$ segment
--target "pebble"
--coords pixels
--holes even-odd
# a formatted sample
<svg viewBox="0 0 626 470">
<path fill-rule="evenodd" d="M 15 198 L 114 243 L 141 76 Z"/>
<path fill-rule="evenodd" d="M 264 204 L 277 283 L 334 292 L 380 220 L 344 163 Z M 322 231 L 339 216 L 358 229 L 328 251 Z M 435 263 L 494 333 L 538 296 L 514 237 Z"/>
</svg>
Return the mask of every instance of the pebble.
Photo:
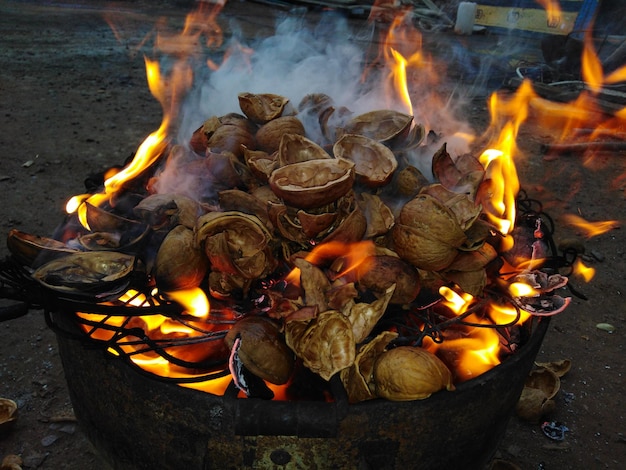
<svg viewBox="0 0 626 470">
<path fill-rule="evenodd" d="M 42 465 L 44 461 L 49 455 L 49 453 L 41 454 L 43 453 L 33 452 L 24 457 L 23 458 L 23 463 L 25 467 L 30 468 L 38 468 Z"/>
<path fill-rule="evenodd" d="M 72 423 L 53 423 L 48 427 L 52 430 L 57 430 L 66 434 L 74 434 L 76 430 L 76 425 Z"/>
<path fill-rule="evenodd" d="M 615 327 L 612 325 L 608 323 L 598 323 L 595 327 L 599 329 L 605 331 L 609 333 L 613 333 L 615 331 Z"/>
<path fill-rule="evenodd" d="M 590 252 L 591 256 L 596 260 L 600 262 L 603 262 L 605 259 L 605 255 L 602 253 L 596 250 L 593 250 L 593 248 Z"/>
<path fill-rule="evenodd" d="M 53 444 L 58 440 L 58 436 L 53 434 L 50 434 L 41 439 L 41 444 L 45 447 L 47 447 Z"/>
</svg>

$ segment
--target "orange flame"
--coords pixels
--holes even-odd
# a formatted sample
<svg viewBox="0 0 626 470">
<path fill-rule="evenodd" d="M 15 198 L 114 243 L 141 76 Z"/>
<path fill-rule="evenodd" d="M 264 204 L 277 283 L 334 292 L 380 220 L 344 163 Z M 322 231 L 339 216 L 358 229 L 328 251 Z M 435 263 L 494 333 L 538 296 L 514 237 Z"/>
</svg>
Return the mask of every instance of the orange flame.
<svg viewBox="0 0 626 470">
<path fill-rule="evenodd" d="M 473 299 L 472 295 L 464 292 L 460 294 L 453 290 L 445 286 L 444 286 L 439 289 L 439 292 L 445 299 L 443 303 L 445 305 L 456 314 L 459 315 L 465 312 L 471 303 Z"/>
<path fill-rule="evenodd" d="M 161 348 L 180 360 L 196 361 L 211 353 L 211 347 L 221 348 L 221 339 L 216 340 L 216 346 L 209 346 L 201 341 L 194 344 L 193 339 L 211 327 L 207 322 L 195 323 L 191 320 L 185 324 L 164 315 L 155 314 L 132 317 L 77 312 L 77 315 L 84 320 L 83 329 L 93 339 L 109 342 L 113 341 L 115 345 L 108 348 L 109 352 L 115 355 L 125 354 L 136 365 L 149 372 L 162 377 L 179 378 L 198 378 L 202 376 L 188 369 L 178 367 L 146 346 L 143 338 L 137 338 L 137 342 L 130 336 L 116 337 L 116 328 L 137 326 L 153 341 L 184 338 L 192 340 L 187 344 L 170 347 L 164 342 Z M 208 320 L 209 310 L 209 302 L 204 292 L 200 289 L 190 289 L 167 293 L 168 297 L 184 306 L 186 313 L 200 319 Z M 184 385 L 218 395 L 223 394 L 230 381 L 230 376 L 192 383 Z M 145 295 L 131 289 L 121 296 L 120 300 L 126 302 L 135 307 L 159 306 L 158 300 L 151 297 L 149 301 Z M 88 322 L 95 326 L 90 326 Z"/>
<path fill-rule="evenodd" d="M 579 216 L 572 214 L 565 214 L 563 218 L 566 224 L 571 225 L 581 230 L 587 238 L 589 238 L 603 234 L 611 230 L 619 228 L 620 226 L 619 222 L 614 220 L 593 222 L 589 222 Z"/>
<path fill-rule="evenodd" d="M 533 287 L 525 283 L 519 282 L 515 282 L 509 285 L 509 290 L 511 294 L 515 297 L 528 297 L 537 295 L 539 293 Z"/>
<path fill-rule="evenodd" d="M 195 317 L 201 318 L 205 318 L 209 315 L 210 307 L 209 301 L 206 295 L 202 289 L 196 287 L 188 289 L 176 291 L 171 291 L 167 293 L 170 298 L 184 307 L 186 312 Z"/>
<path fill-rule="evenodd" d="M 518 316 L 518 310 L 509 305 L 500 305 L 492 301 L 489 305 L 489 315 L 495 324 L 502 325 L 510 324 Z M 530 313 L 520 308 L 519 313 L 519 320 L 514 324 L 519 325 L 525 322 L 531 317 Z"/>
<path fill-rule="evenodd" d="M 375 247 L 372 241 L 367 240 L 348 244 L 337 241 L 333 241 L 321 244 L 317 246 L 307 253 L 304 259 L 314 265 L 319 266 L 341 258 L 342 262 L 341 270 L 335 275 L 335 278 L 340 278 L 350 274 L 357 269 L 364 271 L 368 269 L 369 258 L 374 254 Z M 298 268 L 294 268 L 285 279 L 288 283 L 295 285 L 300 285 L 300 278 L 301 270 Z"/>
<path fill-rule="evenodd" d="M 66 211 L 71 214 L 79 210 L 79 219 L 84 226 L 88 228 L 84 215 L 80 213 L 83 202 L 88 201 L 97 207 L 111 200 L 114 195 L 123 188 L 125 183 L 135 178 L 155 163 L 163 153 L 167 146 L 172 124 L 175 122 L 182 98 L 191 87 L 193 80 L 192 65 L 188 59 L 198 55 L 200 51 L 200 37 L 206 36 L 205 44 L 209 47 L 219 47 L 222 43 L 222 31 L 216 21 L 217 16 L 225 4 L 225 0 L 220 2 L 199 2 L 198 9 L 187 16 L 183 30 L 180 34 L 169 35 L 163 32 L 158 33 L 155 42 L 155 50 L 162 54 L 179 56 L 167 76 L 163 76 L 158 61 L 145 58 L 148 85 L 152 94 L 160 103 L 163 109 L 163 120 L 158 130 L 152 133 L 143 141 L 129 165 L 120 171 L 113 174 L 107 174 L 102 192 L 94 195 L 78 195 L 70 199 L 66 205 Z"/>
<path fill-rule="evenodd" d="M 615 112 L 613 116 L 607 117 L 607 112 L 599 105 L 597 97 L 600 91 L 605 91 L 605 85 L 617 83 L 626 80 L 626 66 L 623 66 L 612 72 L 607 76 L 604 71 L 602 63 L 595 50 L 591 33 L 585 35 L 581 60 L 581 72 L 585 87 L 575 99 L 566 103 L 559 103 L 537 97 L 531 99 L 530 106 L 534 113 L 539 126 L 550 129 L 555 133 L 560 133 L 558 141 L 571 143 L 573 139 L 589 141 L 593 141 L 601 136 L 607 135 L 623 128 L 626 117 L 626 108 Z M 596 129 L 586 136 L 579 135 L 579 129 Z M 585 164 L 590 165 L 590 159 Z"/>
<path fill-rule="evenodd" d="M 592 44 L 591 33 L 588 33 L 584 42 L 582 57 L 582 75 L 585 82 L 592 91 L 596 93 L 601 89 L 604 81 L 604 76 L 602 64 L 595 51 Z"/>
<path fill-rule="evenodd" d="M 412 68 L 422 68 L 424 64 L 422 52 L 422 37 L 420 32 L 412 26 L 412 14 L 410 10 L 404 10 L 395 15 L 383 45 L 383 55 L 391 70 L 389 76 L 393 91 L 387 96 L 398 96 L 406 108 L 406 113 L 413 115 L 413 107 L 409 91 L 407 71 Z"/>
<path fill-rule="evenodd" d="M 489 219 L 503 235 L 507 235 L 513 229 L 516 215 L 515 202 L 520 187 L 514 160 L 520 153 L 516 144 L 516 140 L 519 128 L 528 116 L 528 103 L 534 95 L 530 82 L 524 81 L 515 94 L 509 101 L 496 93 L 492 94 L 489 104 L 491 123 L 487 133 L 492 135 L 488 148 L 482 154 L 479 159 L 485 168 L 490 182 L 489 194 L 487 200 L 483 201 L 485 208 L 485 212 Z"/>
<path fill-rule="evenodd" d="M 495 329 L 486 327 L 471 327 L 461 326 L 457 329 L 449 329 L 444 332 L 444 341 L 440 343 L 433 342 L 431 338 L 426 336 L 423 347 L 443 357 L 445 362 L 452 368 L 458 380 L 465 381 L 484 373 L 500 363 L 499 353 L 501 348 L 499 335 Z M 446 299 L 441 303 L 457 315 L 464 314 L 472 304 L 474 299 L 470 294 L 457 292 L 445 286 L 440 288 L 440 294 Z M 473 314 L 467 318 L 471 323 L 490 325 L 488 320 Z"/>
<path fill-rule="evenodd" d="M 549 25 L 560 25 L 562 16 L 562 11 L 558 0 L 536 0 L 546 11 L 547 20 Z"/>
<path fill-rule="evenodd" d="M 99 206 L 106 202 L 123 187 L 126 182 L 135 178 L 152 165 L 161 156 L 167 145 L 168 133 L 180 99 L 184 92 L 190 88 L 192 80 L 191 68 L 186 64 L 174 66 L 169 83 L 162 79 L 158 62 L 145 58 L 146 70 L 149 87 L 151 92 L 160 102 L 164 111 L 163 120 L 158 130 L 152 133 L 142 142 L 130 164 L 120 171 L 105 179 L 103 192 L 89 196 L 82 195 L 73 197 L 65 207 L 70 213 L 80 208 L 86 200 L 93 205 Z"/>
<path fill-rule="evenodd" d="M 573 270 L 574 274 L 583 278 L 585 282 L 590 282 L 594 277 L 596 272 L 595 268 L 587 266 L 578 258 L 574 264 Z"/>
</svg>

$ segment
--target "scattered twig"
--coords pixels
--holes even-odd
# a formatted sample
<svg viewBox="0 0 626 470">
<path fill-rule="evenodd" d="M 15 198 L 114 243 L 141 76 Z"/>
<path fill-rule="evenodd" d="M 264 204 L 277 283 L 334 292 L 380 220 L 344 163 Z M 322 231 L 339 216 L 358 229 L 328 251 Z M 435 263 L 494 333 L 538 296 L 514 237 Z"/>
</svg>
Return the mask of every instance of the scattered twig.
<svg viewBox="0 0 626 470">
<path fill-rule="evenodd" d="M 540 147 L 543 153 L 551 152 L 566 153 L 578 153 L 590 150 L 604 150 L 621 151 L 626 150 L 626 141 L 594 141 L 590 142 L 569 143 L 557 144 L 544 144 Z"/>
</svg>

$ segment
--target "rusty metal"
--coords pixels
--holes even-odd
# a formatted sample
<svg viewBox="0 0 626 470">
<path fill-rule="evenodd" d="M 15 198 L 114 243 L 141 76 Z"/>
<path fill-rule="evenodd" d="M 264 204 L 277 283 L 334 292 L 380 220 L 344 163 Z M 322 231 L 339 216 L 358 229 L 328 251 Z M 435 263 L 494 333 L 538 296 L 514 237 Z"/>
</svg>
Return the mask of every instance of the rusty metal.
<svg viewBox="0 0 626 470">
<path fill-rule="evenodd" d="M 332 384 L 335 402 L 306 401 L 286 402 L 238 398 L 233 386 L 221 397 L 167 383 L 143 375 L 100 349 L 89 348 L 84 342 L 62 335 L 58 335 L 59 349 L 76 415 L 87 436 L 115 469 L 128 470 L 144 469 L 303 468 L 348 468 L 371 469 L 413 468 L 430 469 L 451 468 L 482 469 L 492 456 L 509 420 L 549 324 L 549 318 L 537 319 L 534 329 L 523 346 L 500 365 L 473 380 L 460 384 L 455 392 L 442 391 L 425 400 L 408 402 L 371 401 L 349 405 L 340 387 Z M 71 322 L 72 314 L 58 312 L 53 314 L 55 322 Z"/>
</svg>

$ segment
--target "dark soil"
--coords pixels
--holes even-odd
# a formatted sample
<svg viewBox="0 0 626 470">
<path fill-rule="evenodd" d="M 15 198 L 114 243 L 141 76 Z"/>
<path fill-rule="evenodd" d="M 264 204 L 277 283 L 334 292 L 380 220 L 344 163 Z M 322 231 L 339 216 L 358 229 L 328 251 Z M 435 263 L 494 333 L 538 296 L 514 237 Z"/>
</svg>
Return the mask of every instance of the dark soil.
<svg viewBox="0 0 626 470">
<path fill-rule="evenodd" d="M 50 235 L 63 219 L 63 206 L 70 196 L 84 192 L 83 181 L 88 175 L 124 161 L 161 122 L 162 110 L 146 86 L 143 54 L 149 47 L 142 42 L 159 18 L 167 16 L 174 26 L 181 26 L 191 2 L 77 1 L 73 3 L 0 0 L 0 194 L 0 232 L 15 228 L 38 235 Z M 545 155 L 541 145 L 553 140 L 549 131 L 531 123 L 523 126 L 518 141 L 526 158 L 517 164 L 524 190 L 541 202 L 557 224 L 556 240 L 573 239 L 586 248 L 585 262 L 598 270 L 589 285 L 574 276 L 570 283 L 588 299 L 574 296 L 568 311 L 554 317 L 537 361 L 572 360 L 572 370 L 563 378 L 555 409 L 546 419 L 562 423 L 569 429 L 563 441 L 548 440 L 537 423 L 527 423 L 513 416 L 496 456 L 523 469 L 602 468 L 619 469 L 626 460 L 626 430 L 623 389 L 626 300 L 626 235 L 620 228 L 591 239 L 564 223 L 563 214 L 577 214 L 588 220 L 616 220 L 623 225 L 626 212 L 626 161 L 624 153 Z M 0 437 L 0 458 L 13 453 L 21 456 L 27 469 L 109 469 L 84 435 L 73 414 L 54 334 L 46 325 L 41 311 L 33 310 L 26 316 L 0 324 L 0 396 L 17 401 L 20 413 L 15 427 Z M 232 1 L 224 13 L 237 16 L 247 35 L 271 34 L 275 13 L 288 11 L 256 3 Z M 465 118 L 480 132 L 487 128 L 486 96 L 478 96 L 466 107 Z M 497 37 L 464 38 L 467 49 L 488 47 Z M 609 323 L 616 329 L 611 333 L 596 327 L 600 323 Z M 9 250 L 1 246 L 0 257 L 6 256 Z M 508 66 L 499 62 L 498 73 Z M 228 35 L 228 22 L 222 24 Z M 356 24 L 363 19 L 351 18 Z"/>
</svg>

